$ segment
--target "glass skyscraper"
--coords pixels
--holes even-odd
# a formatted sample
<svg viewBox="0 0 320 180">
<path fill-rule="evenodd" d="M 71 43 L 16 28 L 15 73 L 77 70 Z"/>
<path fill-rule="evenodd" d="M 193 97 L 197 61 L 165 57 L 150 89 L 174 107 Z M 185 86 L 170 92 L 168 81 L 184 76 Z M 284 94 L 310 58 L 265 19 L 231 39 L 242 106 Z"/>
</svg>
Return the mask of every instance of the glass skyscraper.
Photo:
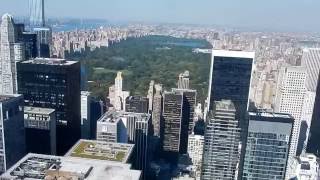
<svg viewBox="0 0 320 180">
<path fill-rule="evenodd" d="M 291 115 L 278 113 L 258 112 L 249 112 L 249 121 L 247 141 L 243 171 L 242 179 L 245 180 L 283 180 L 285 177 L 286 169 L 289 153 L 290 142 L 294 119 Z"/>
<path fill-rule="evenodd" d="M 241 174 L 242 169 L 241 169 L 243 161 L 243 156 L 245 147 L 246 133 L 248 124 L 247 113 L 249 102 L 249 94 L 251 83 L 251 77 L 253 69 L 254 60 L 255 54 L 254 52 L 236 51 L 222 50 L 213 50 L 212 52 L 211 67 L 209 79 L 208 102 L 207 108 L 209 113 L 212 110 L 215 103 L 215 101 L 227 100 L 231 100 L 234 105 L 235 109 L 235 119 L 239 122 L 238 126 L 240 129 L 240 141 L 242 145 L 239 169 L 239 174 Z"/>
<path fill-rule="evenodd" d="M 44 5 L 44 0 L 29 0 L 29 4 L 30 18 L 30 26 L 33 27 L 44 27 L 45 25 Z"/>
</svg>

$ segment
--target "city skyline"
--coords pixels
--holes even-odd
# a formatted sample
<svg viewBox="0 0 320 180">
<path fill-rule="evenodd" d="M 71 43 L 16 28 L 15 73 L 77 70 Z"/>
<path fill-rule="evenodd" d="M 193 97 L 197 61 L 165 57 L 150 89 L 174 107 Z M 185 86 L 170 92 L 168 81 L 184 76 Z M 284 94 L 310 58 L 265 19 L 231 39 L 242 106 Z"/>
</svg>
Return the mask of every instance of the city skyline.
<svg viewBox="0 0 320 180">
<path fill-rule="evenodd" d="M 123 0 L 117 1 L 109 1 L 95 0 L 90 2 L 82 0 L 80 1 L 70 0 L 66 2 L 61 0 L 47 1 L 45 3 L 47 18 L 51 18 L 56 17 L 60 18 L 65 17 L 71 18 L 96 19 L 106 19 L 115 22 L 126 22 L 128 21 L 156 23 L 181 23 L 192 24 L 213 25 L 265 31 L 283 31 L 316 32 L 320 32 L 320 25 L 316 23 L 316 17 L 320 17 L 320 13 L 316 8 L 320 6 L 320 1 L 311 0 L 302 1 L 288 1 L 290 0 L 277 1 L 273 0 L 265 2 L 250 0 L 244 2 L 208 0 L 194 1 L 185 1 L 179 0 L 175 1 L 163 0 L 158 0 L 152 1 L 142 0 L 127 2 Z M 0 10 L 1 14 L 8 12 L 16 16 L 28 16 L 28 0 L 22 3 L 17 0 L 3 1 Z"/>
</svg>

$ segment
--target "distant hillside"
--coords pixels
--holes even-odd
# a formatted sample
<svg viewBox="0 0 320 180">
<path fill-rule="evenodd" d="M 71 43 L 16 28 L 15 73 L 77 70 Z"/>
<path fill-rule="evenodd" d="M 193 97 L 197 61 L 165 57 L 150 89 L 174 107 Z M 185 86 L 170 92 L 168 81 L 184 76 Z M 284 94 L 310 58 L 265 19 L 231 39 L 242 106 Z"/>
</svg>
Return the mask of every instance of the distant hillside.
<svg viewBox="0 0 320 180">
<path fill-rule="evenodd" d="M 186 70 L 190 71 L 192 88 L 198 90 L 198 97 L 202 102 L 206 96 L 207 92 L 209 72 L 210 54 L 197 54 L 192 52 L 192 48 L 212 48 L 208 42 L 200 40 L 180 39 L 171 37 L 159 36 L 149 36 L 140 38 L 130 38 L 124 41 L 112 45 L 108 48 L 102 48 L 86 54 L 74 55 L 73 59 L 79 60 L 88 68 L 88 81 L 94 81 L 90 86 L 90 90 L 97 96 L 104 97 L 107 95 L 109 86 L 114 83 L 114 79 L 117 71 L 123 71 L 124 77 L 124 87 L 132 92 L 130 94 L 146 95 L 150 80 L 154 80 L 158 83 L 162 83 L 167 90 L 176 87 L 177 78 L 178 74 Z"/>
</svg>

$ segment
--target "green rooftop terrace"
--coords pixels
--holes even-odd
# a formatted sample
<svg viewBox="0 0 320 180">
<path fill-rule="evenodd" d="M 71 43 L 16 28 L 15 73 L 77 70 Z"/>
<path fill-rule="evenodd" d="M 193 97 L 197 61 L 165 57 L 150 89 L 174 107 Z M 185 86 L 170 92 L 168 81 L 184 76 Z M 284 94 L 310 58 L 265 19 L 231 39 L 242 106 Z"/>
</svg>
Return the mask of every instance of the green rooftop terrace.
<svg viewBox="0 0 320 180">
<path fill-rule="evenodd" d="M 80 140 L 67 154 L 67 156 L 84 158 L 91 159 L 105 160 L 112 161 L 122 162 L 126 163 L 132 151 L 133 147 L 134 146 L 130 144 L 114 143 L 108 143 L 96 141 L 82 140 Z"/>
</svg>

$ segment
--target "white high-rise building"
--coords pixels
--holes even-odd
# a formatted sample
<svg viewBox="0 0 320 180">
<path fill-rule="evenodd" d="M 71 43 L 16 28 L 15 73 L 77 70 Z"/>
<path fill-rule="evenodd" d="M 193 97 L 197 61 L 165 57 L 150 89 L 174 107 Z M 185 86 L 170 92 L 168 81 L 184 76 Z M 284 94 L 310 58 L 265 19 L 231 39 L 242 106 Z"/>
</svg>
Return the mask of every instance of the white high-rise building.
<svg viewBox="0 0 320 180">
<path fill-rule="evenodd" d="M 194 172 L 195 170 L 195 177 L 196 175 L 197 179 L 200 179 L 201 171 L 202 158 L 203 154 L 204 136 L 191 134 L 193 135 L 189 135 L 188 140 L 188 154 L 191 159 L 192 162 L 194 167 L 195 167 Z"/>
<path fill-rule="evenodd" d="M 307 49 L 304 49 L 301 63 L 301 66 L 305 67 L 308 75 L 308 78 L 306 83 L 306 87 L 308 90 L 309 91 L 315 92 L 316 91 L 319 77 L 320 67 L 320 48 L 311 48 Z"/>
<path fill-rule="evenodd" d="M 81 91 L 81 138 L 84 139 L 90 139 L 90 134 L 91 126 L 90 128 L 91 122 L 90 113 L 90 105 L 91 97 L 92 97 L 90 92 L 86 91 Z"/>
<path fill-rule="evenodd" d="M 155 82 L 152 80 L 151 79 L 149 86 L 147 97 L 149 101 L 148 106 L 149 106 L 148 109 L 150 111 L 154 110 L 153 109 L 153 100 L 155 92 Z"/>
<path fill-rule="evenodd" d="M 291 158 L 292 157 L 296 156 L 297 152 L 299 136 L 301 123 L 302 119 L 303 109 L 304 104 L 306 95 L 306 87 L 305 87 L 307 75 L 305 68 L 298 66 L 293 66 L 289 67 L 285 67 L 281 68 L 279 75 L 277 89 L 277 93 L 275 103 L 275 112 L 284 113 L 288 113 L 294 117 L 294 123 L 290 148 L 289 154 Z"/>
<path fill-rule="evenodd" d="M 2 16 L 2 20 L 0 28 L 0 94 L 14 94 L 17 92 L 16 69 L 16 62 L 23 60 L 24 60 L 24 45 L 20 43 L 16 43 L 16 38 L 13 18 L 10 14 L 5 14 Z"/>
<path fill-rule="evenodd" d="M 128 91 L 123 91 L 122 86 L 123 88 L 123 83 L 122 72 L 118 72 L 116 77 L 115 80 L 115 84 L 110 87 L 109 90 L 109 95 L 110 103 L 115 109 L 116 110 L 125 110 L 125 102 L 126 98 L 130 95 L 130 92 Z"/>
<path fill-rule="evenodd" d="M 189 71 L 185 71 L 184 73 L 179 74 L 178 87 L 178 89 L 189 89 L 189 73 L 190 75 Z"/>
</svg>

